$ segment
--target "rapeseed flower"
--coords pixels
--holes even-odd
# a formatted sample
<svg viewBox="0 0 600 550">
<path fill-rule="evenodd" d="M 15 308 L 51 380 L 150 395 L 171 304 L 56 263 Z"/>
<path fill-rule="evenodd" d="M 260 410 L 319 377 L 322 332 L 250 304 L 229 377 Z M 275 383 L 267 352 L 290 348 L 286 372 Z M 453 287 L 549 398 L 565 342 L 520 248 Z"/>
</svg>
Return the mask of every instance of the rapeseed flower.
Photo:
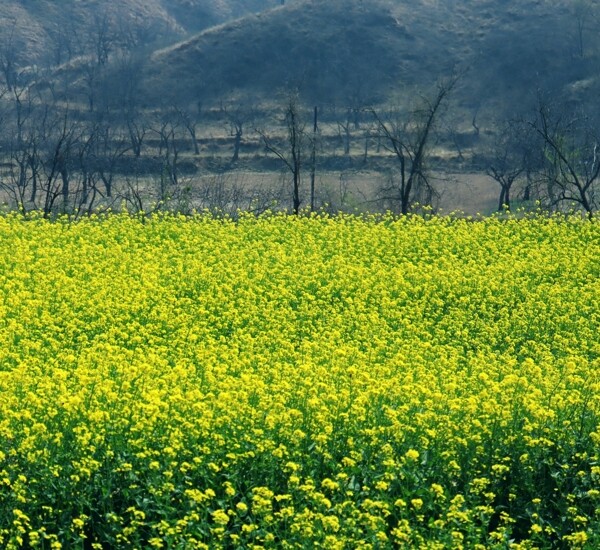
<svg viewBox="0 0 600 550">
<path fill-rule="evenodd" d="M 101 215 L 76 221 L 0 216 L 0 546 L 9 548 L 93 547 L 214 548 L 218 547 L 441 548 L 599 547 L 600 411 L 600 225 L 593 221 L 558 216 L 483 220 L 380 216 L 241 216 L 239 220 L 161 215 L 142 218 L 124 215 Z"/>
</svg>

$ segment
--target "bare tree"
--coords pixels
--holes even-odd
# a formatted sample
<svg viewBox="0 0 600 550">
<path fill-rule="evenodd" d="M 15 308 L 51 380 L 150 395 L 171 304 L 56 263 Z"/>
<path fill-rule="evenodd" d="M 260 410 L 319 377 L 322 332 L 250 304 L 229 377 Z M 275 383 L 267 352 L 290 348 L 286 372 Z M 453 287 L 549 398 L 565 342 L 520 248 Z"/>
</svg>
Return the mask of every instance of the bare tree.
<svg viewBox="0 0 600 550">
<path fill-rule="evenodd" d="M 497 211 L 501 211 L 505 208 L 510 210 L 510 194 L 513 184 L 522 173 L 524 169 L 515 167 L 509 168 L 508 166 L 506 157 L 501 157 L 497 159 L 497 163 L 489 166 L 486 173 L 496 181 L 500 185 L 501 189 Z"/>
<path fill-rule="evenodd" d="M 15 39 L 14 34 L 16 26 L 16 21 L 11 27 L 11 31 L 0 44 L 0 70 L 4 79 L 4 81 L 9 91 L 11 91 L 17 86 L 18 70 L 18 48 Z"/>
<path fill-rule="evenodd" d="M 234 139 L 231 163 L 237 162 L 239 158 L 239 154 L 244 134 L 245 125 L 251 124 L 255 117 L 255 113 L 253 109 L 241 103 L 236 104 L 221 104 L 221 112 L 224 116 L 229 129 L 229 135 Z"/>
<path fill-rule="evenodd" d="M 189 135 L 192 143 L 193 149 L 195 155 L 200 155 L 200 145 L 198 137 L 198 132 L 197 128 L 199 123 L 199 118 L 200 112 L 196 115 L 192 114 L 190 110 L 179 107 L 175 107 L 175 112 L 180 124 L 183 126 Z"/>
<path fill-rule="evenodd" d="M 5 122 L 3 126 L 5 133 L 1 148 L 3 155 L 3 166 L 8 169 L 6 175 L 0 182 L 1 188 L 13 201 L 16 206 L 24 212 L 27 210 L 28 196 L 32 185 L 31 196 L 35 200 L 36 184 L 35 172 L 32 176 L 32 169 L 39 139 L 37 112 L 35 102 L 28 86 L 15 83 L 11 88 L 5 88 L 2 94 L 6 99 L 4 116 Z"/>
<path fill-rule="evenodd" d="M 585 36 L 587 31 L 595 28 L 597 22 L 593 20 L 597 17 L 598 9 L 598 5 L 590 0 L 572 0 L 570 6 L 575 20 L 576 30 L 577 55 L 581 58 L 585 58 L 586 50 Z"/>
<path fill-rule="evenodd" d="M 56 208 L 57 200 L 62 196 L 62 210 L 66 212 L 71 210 L 71 196 L 70 179 L 76 142 L 80 138 L 77 125 L 72 118 L 68 109 L 49 108 L 46 104 L 36 121 L 36 133 L 30 155 L 30 164 L 31 176 L 35 186 L 32 195 L 35 208 L 43 210 L 45 216 L 49 216 Z"/>
<path fill-rule="evenodd" d="M 116 125 L 112 125 L 106 122 L 102 122 L 94 125 L 90 132 L 90 146 L 88 160 L 90 167 L 102 182 L 106 197 L 112 197 L 114 181 L 119 163 L 130 150 L 131 148 L 126 137 Z"/>
<path fill-rule="evenodd" d="M 457 77 L 438 83 L 436 93 L 431 97 L 422 97 L 420 106 L 408 113 L 392 112 L 386 117 L 371 108 L 371 112 L 386 143 L 386 149 L 394 154 L 399 163 L 399 180 L 383 190 L 385 199 L 397 202 L 401 213 L 407 214 L 415 200 L 422 199 L 427 205 L 431 203 L 436 194 L 436 190 L 431 183 L 427 164 L 430 144 L 437 120 L 451 91 L 457 82 Z"/>
<path fill-rule="evenodd" d="M 69 212 L 71 207 L 70 198 L 70 174 L 72 166 L 71 154 L 73 155 L 76 142 L 79 137 L 76 125 L 70 120 L 68 109 L 56 122 L 53 130 L 53 134 L 50 138 L 48 150 L 50 154 L 50 163 L 51 169 L 56 170 L 60 176 L 60 185 L 62 200 L 62 207 L 64 213 Z"/>
<path fill-rule="evenodd" d="M 316 164 L 318 133 L 319 130 L 318 125 L 318 108 L 316 105 L 313 110 L 313 130 L 311 138 L 310 173 L 310 207 L 311 211 L 315 211 L 315 192 Z"/>
<path fill-rule="evenodd" d="M 145 61 L 142 55 L 134 51 L 120 49 L 112 56 L 110 65 L 100 72 L 99 77 L 103 88 L 99 94 L 103 100 L 103 104 L 117 111 L 127 113 L 136 112 L 140 107 L 140 97 L 142 93 L 142 75 Z"/>
<path fill-rule="evenodd" d="M 89 112 L 94 111 L 101 99 L 106 103 L 110 101 L 112 95 L 115 91 L 115 86 L 113 81 L 110 95 L 106 93 L 109 88 L 112 75 L 115 71 L 115 67 L 109 67 L 109 60 L 110 56 L 117 48 L 117 37 L 113 28 L 113 24 L 106 13 L 96 15 L 94 22 L 87 36 L 87 41 L 84 46 L 84 52 L 83 79 Z M 130 66 L 131 70 L 121 78 L 116 81 L 120 87 L 124 81 L 138 84 L 135 72 Z M 120 67 L 116 67 L 117 72 Z"/>
<path fill-rule="evenodd" d="M 86 205 L 88 206 L 88 211 L 91 211 L 97 194 L 97 176 L 90 159 L 97 137 L 95 129 L 91 131 L 82 133 L 81 138 L 76 145 L 75 152 L 77 184 L 73 203 L 75 212 L 81 213 Z"/>
<path fill-rule="evenodd" d="M 141 182 L 138 174 L 131 176 L 126 176 L 124 180 L 124 188 L 120 191 L 119 198 L 125 202 L 129 210 L 137 214 L 140 213 L 147 213 L 148 211 L 147 205 L 148 193 L 147 186 Z"/>
<path fill-rule="evenodd" d="M 489 156 L 489 161 L 485 172 L 500 185 L 500 190 L 498 206 L 498 212 L 505 208 L 510 209 L 511 203 L 511 195 L 515 182 L 523 176 L 530 174 L 532 165 L 532 140 L 536 136 L 532 136 L 526 124 L 516 121 L 509 121 L 497 127 L 497 132 Z"/>
<path fill-rule="evenodd" d="M 82 49 L 83 41 L 77 29 L 77 25 L 73 23 L 74 19 L 73 8 L 66 5 L 60 7 L 68 12 L 70 12 L 63 22 L 55 24 L 49 31 L 51 52 L 48 61 L 55 67 L 71 61 L 77 56 L 83 53 Z"/>
<path fill-rule="evenodd" d="M 101 66 L 106 64 L 115 45 L 114 34 L 111 23 L 107 13 L 96 15 L 94 23 L 92 27 L 93 31 L 89 33 L 89 50 L 92 52 L 95 64 Z"/>
<path fill-rule="evenodd" d="M 292 207 L 293 213 L 297 215 L 299 213 L 301 201 L 300 196 L 301 172 L 303 167 L 306 142 L 305 123 L 302 119 L 300 110 L 298 92 L 293 92 L 288 95 L 285 107 L 285 124 L 287 133 L 285 146 L 277 146 L 272 139 L 260 130 L 256 130 L 262 137 L 266 149 L 274 154 L 280 159 L 291 174 L 292 178 Z"/>
<path fill-rule="evenodd" d="M 591 218 L 598 205 L 598 191 L 600 172 L 600 136 L 597 130 L 597 124 L 583 113 L 573 113 L 557 105 L 551 105 L 540 98 L 535 120 L 530 125 L 541 139 L 545 162 L 543 168 L 543 177 L 546 182 L 549 201 L 552 207 L 565 203 L 578 204 Z"/>
<path fill-rule="evenodd" d="M 134 112 L 127 113 L 125 124 L 127 128 L 131 149 L 135 157 L 140 158 L 144 141 L 148 132 L 148 128 L 145 123 L 138 114 Z"/>
<path fill-rule="evenodd" d="M 343 144 L 344 156 L 348 157 L 350 155 L 351 137 L 351 129 L 353 124 L 351 117 L 352 113 L 350 109 L 347 109 L 345 118 L 337 121 L 338 134 Z"/>
<path fill-rule="evenodd" d="M 88 109 L 91 113 L 94 111 L 97 105 L 98 96 L 102 89 L 102 84 L 101 73 L 102 67 L 96 63 L 94 59 L 90 58 L 83 66 L 83 81 L 85 85 L 85 92 L 87 101 Z"/>
<path fill-rule="evenodd" d="M 3 166 L 8 169 L 8 173 L 6 177 L 0 180 L 0 186 L 12 199 L 17 207 L 24 211 L 27 198 L 28 188 L 30 183 L 29 172 L 29 164 L 32 146 L 35 138 L 25 127 L 26 118 L 24 117 L 21 109 L 19 109 L 16 124 L 17 130 L 12 139 L 6 143 L 6 151 L 7 155 L 4 159 Z"/>
<path fill-rule="evenodd" d="M 170 112 L 165 115 L 158 114 L 156 122 L 150 131 L 154 133 L 158 138 L 159 142 L 158 153 L 158 158 L 161 164 L 158 189 L 159 187 L 159 201 L 165 202 L 172 198 L 174 193 L 181 191 L 178 189 L 179 183 L 179 133 L 180 129 L 178 117 L 173 114 L 173 112 Z"/>
</svg>

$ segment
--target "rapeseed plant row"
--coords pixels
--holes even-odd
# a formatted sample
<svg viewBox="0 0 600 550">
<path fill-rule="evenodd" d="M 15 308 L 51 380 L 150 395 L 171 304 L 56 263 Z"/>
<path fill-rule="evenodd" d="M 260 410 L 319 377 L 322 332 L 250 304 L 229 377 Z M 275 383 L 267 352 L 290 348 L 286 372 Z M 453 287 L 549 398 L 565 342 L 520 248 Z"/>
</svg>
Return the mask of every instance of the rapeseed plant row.
<svg viewBox="0 0 600 550">
<path fill-rule="evenodd" d="M 108 215 L 75 221 L 0 217 L 0 546 L 7 548 L 342 548 L 551 548 L 600 546 L 600 224 L 572 217 L 468 220 L 447 218 L 291 217 L 276 215 L 232 221 L 208 217 Z"/>
</svg>

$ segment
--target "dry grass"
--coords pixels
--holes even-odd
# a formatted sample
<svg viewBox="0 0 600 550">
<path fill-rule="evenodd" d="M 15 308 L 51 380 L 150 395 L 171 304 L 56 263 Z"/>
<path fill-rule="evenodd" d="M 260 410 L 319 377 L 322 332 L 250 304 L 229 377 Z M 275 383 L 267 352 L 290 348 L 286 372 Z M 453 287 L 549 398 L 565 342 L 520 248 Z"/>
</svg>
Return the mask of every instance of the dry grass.
<svg viewBox="0 0 600 550">
<path fill-rule="evenodd" d="M 241 170 L 215 174 L 207 173 L 182 179 L 181 187 L 190 191 L 186 198 L 188 208 L 214 208 L 234 212 L 237 208 L 252 209 L 252 204 L 260 210 L 268 207 L 287 208 L 291 205 L 291 182 L 287 173 L 280 171 L 263 171 Z M 389 175 L 373 170 L 347 170 L 343 171 L 323 171 L 317 173 L 315 183 L 317 208 L 323 208 L 329 211 L 366 212 L 379 211 L 387 206 L 378 199 L 381 188 L 388 184 Z M 443 214 L 456 213 L 473 216 L 491 214 L 496 210 L 499 191 L 491 178 L 481 173 L 460 174 L 436 173 L 435 184 L 440 196 L 436 209 Z M 157 182 L 155 178 L 143 178 L 140 182 L 143 197 L 148 207 L 159 198 L 156 192 Z M 302 206 L 306 208 L 309 204 L 309 176 L 305 173 L 301 189 Z M 122 180 L 115 197 L 121 197 L 127 192 Z"/>
</svg>

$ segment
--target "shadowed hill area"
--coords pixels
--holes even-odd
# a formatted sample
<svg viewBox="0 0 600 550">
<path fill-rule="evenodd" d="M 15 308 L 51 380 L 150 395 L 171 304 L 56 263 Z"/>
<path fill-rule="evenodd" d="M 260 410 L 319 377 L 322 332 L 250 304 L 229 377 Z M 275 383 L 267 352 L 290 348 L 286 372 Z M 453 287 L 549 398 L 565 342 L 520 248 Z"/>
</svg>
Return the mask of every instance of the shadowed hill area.
<svg viewBox="0 0 600 550">
<path fill-rule="evenodd" d="M 164 84 L 178 97 L 188 93 L 215 96 L 243 91 L 249 91 L 268 94 L 280 88 L 298 87 L 314 96 L 371 96 L 390 86 L 406 62 L 406 58 L 397 54 L 419 39 L 414 30 L 396 20 L 392 12 L 383 5 L 336 1 L 332 2 L 296 2 L 265 13 L 247 17 L 206 31 L 189 40 L 157 53 L 150 64 L 151 85 L 165 98 Z M 428 62 L 437 61 L 437 52 L 432 51 Z M 179 85 L 174 89 L 167 83 L 178 80 Z"/>
<path fill-rule="evenodd" d="M 169 43 L 201 30 L 250 13 L 279 5 L 279 0 L 91 0 L 1 0 L 0 5 L 0 44 L 5 50 L 8 45 L 15 52 L 18 65 L 46 63 L 59 64 L 85 52 L 85 45 L 94 39 L 102 25 L 108 27 L 112 35 L 127 34 L 129 40 L 135 39 L 144 44 Z M 118 35 L 117 40 L 124 38 Z"/>
<path fill-rule="evenodd" d="M 262 11 L 279 5 L 280 0 L 214 0 L 210 1 L 204 0 L 161 0 L 162 4 L 167 11 L 177 22 L 183 28 L 188 32 L 196 32 L 248 14 Z"/>
<path fill-rule="evenodd" d="M 464 74 L 454 99 L 468 109 L 476 111 L 486 104 L 496 111 L 508 112 L 538 90 L 560 90 L 575 83 L 574 90 L 595 91 L 600 39 L 594 29 L 600 18 L 597 0 L 520 0 L 287 0 L 283 6 L 280 0 L 66 0 L 5 0 L 0 3 L 0 62 L 4 73 L 7 57 L 15 68 L 35 64 L 45 67 L 61 66 L 54 79 L 69 84 L 74 94 L 99 83 L 82 84 L 82 59 L 94 58 L 104 68 L 101 49 L 106 47 L 106 59 L 118 59 L 117 51 L 136 52 L 136 64 L 145 68 L 138 95 L 146 105 L 172 103 L 183 105 L 206 100 L 226 100 L 231 96 L 273 99 L 279 91 L 298 88 L 305 99 L 355 108 L 429 88 L 439 79 L 457 71 Z"/>
<path fill-rule="evenodd" d="M 568 4 L 531 0 L 517 2 L 497 0 L 386 0 L 331 0 L 297 0 L 284 6 L 208 29 L 190 39 L 155 53 L 150 63 L 146 88 L 157 98 L 183 102 L 200 97 L 217 97 L 252 92 L 272 97 L 277 89 L 299 88 L 307 98 L 346 104 L 375 101 L 406 89 L 426 87 L 454 70 L 465 71 L 460 100 L 471 107 L 477 107 L 480 102 L 501 99 L 508 104 L 522 96 L 525 90 L 559 87 L 587 76 L 589 62 L 578 51 L 576 32 L 577 21 Z"/>
</svg>

